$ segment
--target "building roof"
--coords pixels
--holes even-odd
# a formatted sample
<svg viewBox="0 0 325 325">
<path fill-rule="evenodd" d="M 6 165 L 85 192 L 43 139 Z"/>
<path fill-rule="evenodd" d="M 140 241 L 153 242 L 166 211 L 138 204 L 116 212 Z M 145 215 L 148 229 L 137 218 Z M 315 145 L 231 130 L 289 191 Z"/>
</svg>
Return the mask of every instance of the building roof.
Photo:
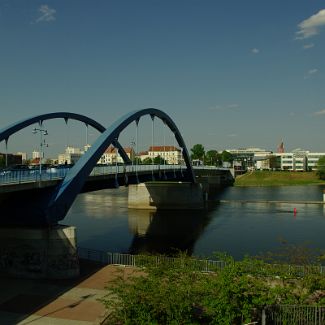
<svg viewBox="0 0 325 325">
<path fill-rule="evenodd" d="M 109 146 L 105 151 L 104 153 L 109 154 L 116 154 L 116 148 L 113 146 Z M 135 151 L 133 149 L 132 147 L 125 147 L 123 148 L 126 153 L 128 154 L 128 153 L 130 154 Z"/>
<path fill-rule="evenodd" d="M 125 147 L 123 148 L 126 153 L 130 153 L 130 155 L 133 151 L 134 152 L 133 148 L 131 147 Z"/>
<path fill-rule="evenodd" d="M 164 146 L 150 146 L 148 151 L 155 152 L 159 152 L 176 151 L 181 151 L 180 149 L 174 146 L 171 146 L 168 145 Z"/>
<path fill-rule="evenodd" d="M 39 165 L 40 163 L 40 158 L 33 158 L 35 159 L 31 159 L 30 164 L 33 165 Z"/>
</svg>

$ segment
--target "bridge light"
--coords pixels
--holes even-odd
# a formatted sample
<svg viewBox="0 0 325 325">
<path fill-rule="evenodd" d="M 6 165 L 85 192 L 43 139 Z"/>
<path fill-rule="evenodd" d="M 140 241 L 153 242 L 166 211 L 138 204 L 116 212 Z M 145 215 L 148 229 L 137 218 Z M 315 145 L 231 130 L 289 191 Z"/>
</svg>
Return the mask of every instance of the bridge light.
<svg viewBox="0 0 325 325">
<path fill-rule="evenodd" d="M 48 145 L 42 137 L 48 135 L 48 131 L 46 129 L 38 128 L 34 128 L 32 132 L 34 134 L 40 133 L 40 144 L 39 148 L 40 152 L 39 163 L 39 168 L 40 180 L 41 182 L 42 164 L 42 160 L 44 157 L 44 152 L 43 147 L 48 147 Z"/>
</svg>

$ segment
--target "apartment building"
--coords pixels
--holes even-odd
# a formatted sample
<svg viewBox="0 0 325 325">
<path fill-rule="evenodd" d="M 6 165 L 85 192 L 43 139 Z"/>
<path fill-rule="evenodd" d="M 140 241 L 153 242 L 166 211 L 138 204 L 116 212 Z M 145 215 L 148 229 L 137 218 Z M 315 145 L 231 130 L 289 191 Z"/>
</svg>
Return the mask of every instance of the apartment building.
<svg viewBox="0 0 325 325">
<path fill-rule="evenodd" d="M 292 152 L 282 153 L 278 153 L 276 154 L 277 160 L 277 168 L 282 170 L 299 171 L 307 171 L 308 169 L 308 160 L 307 155 L 309 154 L 305 151 L 301 150 L 297 149 L 299 150 L 295 150 Z"/>
<path fill-rule="evenodd" d="M 308 154 L 308 169 L 315 170 L 317 169 L 317 165 L 318 161 L 320 158 L 325 156 L 325 153 L 315 152 L 311 152 L 309 153 Z"/>
<path fill-rule="evenodd" d="M 316 170 L 318 161 L 321 157 L 325 156 L 325 153 L 305 151 L 306 150 L 297 149 L 289 153 L 276 153 L 277 161 L 277 165 L 278 169 L 284 170 L 297 171 L 301 171 Z"/>
<path fill-rule="evenodd" d="M 103 164 L 109 164 L 124 163 L 124 162 L 122 158 L 119 154 L 117 149 L 115 147 L 111 146 L 109 146 L 101 157 L 98 163 Z M 129 147 L 124 147 L 126 148 L 123 148 L 127 155 L 131 160 L 133 160 L 135 156 L 135 152 L 134 152 L 133 148 Z"/>
<path fill-rule="evenodd" d="M 168 164 L 181 164 L 183 163 L 182 150 L 174 146 L 165 145 L 167 146 L 150 146 L 148 152 L 148 157 L 152 159 L 153 159 L 159 156 L 165 160 Z"/>
<path fill-rule="evenodd" d="M 79 160 L 83 153 L 79 148 L 68 146 L 66 148 L 64 153 L 58 155 L 58 164 L 74 164 Z"/>
</svg>

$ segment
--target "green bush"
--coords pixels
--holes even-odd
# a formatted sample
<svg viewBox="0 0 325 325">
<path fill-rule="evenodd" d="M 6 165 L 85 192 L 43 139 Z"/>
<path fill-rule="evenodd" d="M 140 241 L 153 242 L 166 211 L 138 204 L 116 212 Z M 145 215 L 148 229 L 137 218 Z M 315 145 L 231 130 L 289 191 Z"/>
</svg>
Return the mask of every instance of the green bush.
<svg viewBox="0 0 325 325">
<path fill-rule="evenodd" d="M 193 260 L 183 255 L 172 265 L 162 259 L 162 263 L 154 267 L 149 266 L 143 269 L 143 275 L 132 276 L 126 282 L 122 277 L 116 281 L 113 287 L 103 301 L 113 311 L 107 324 L 240 324 L 244 322 L 259 321 L 262 309 L 267 305 L 286 304 L 319 304 L 325 302 L 325 277 L 316 272 L 311 272 L 304 277 L 298 276 L 287 265 L 275 264 L 271 265 L 259 259 L 248 257 L 236 263 L 231 256 L 219 255 L 217 259 L 223 259 L 226 265 L 222 270 L 207 273 L 195 271 Z"/>
</svg>

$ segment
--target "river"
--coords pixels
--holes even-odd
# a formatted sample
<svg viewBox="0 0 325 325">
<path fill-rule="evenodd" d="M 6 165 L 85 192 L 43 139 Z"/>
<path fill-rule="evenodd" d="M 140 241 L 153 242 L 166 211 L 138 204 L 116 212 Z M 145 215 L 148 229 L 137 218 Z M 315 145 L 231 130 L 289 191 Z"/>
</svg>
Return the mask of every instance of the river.
<svg viewBox="0 0 325 325">
<path fill-rule="evenodd" d="M 254 255 L 271 251 L 278 248 L 285 243 L 301 245 L 305 244 L 316 248 L 325 249 L 325 205 L 319 204 L 284 203 L 268 203 L 264 201 L 321 201 L 325 186 L 289 186 L 284 187 L 228 187 L 211 202 L 209 209 L 202 211 L 164 211 L 156 212 L 140 210 L 128 210 L 127 205 L 127 187 L 80 194 L 64 220 L 65 224 L 77 226 L 78 246 L 111 252 L 130 253 L 150 252 L 155 253 L 170 253 L 176 250 L 186 251 L 190 254 L 197 256 L 212 256 L 215 251 L 226 252 L 238 259 L 247 254 Z M 265 202 L 242 202 L 246 200 L 254 201 L 259 200 Z M 296 207 L 297 214 L 293 213 Z M 219 198 L 223 203 L 218 203 Z"/>
</svg>

